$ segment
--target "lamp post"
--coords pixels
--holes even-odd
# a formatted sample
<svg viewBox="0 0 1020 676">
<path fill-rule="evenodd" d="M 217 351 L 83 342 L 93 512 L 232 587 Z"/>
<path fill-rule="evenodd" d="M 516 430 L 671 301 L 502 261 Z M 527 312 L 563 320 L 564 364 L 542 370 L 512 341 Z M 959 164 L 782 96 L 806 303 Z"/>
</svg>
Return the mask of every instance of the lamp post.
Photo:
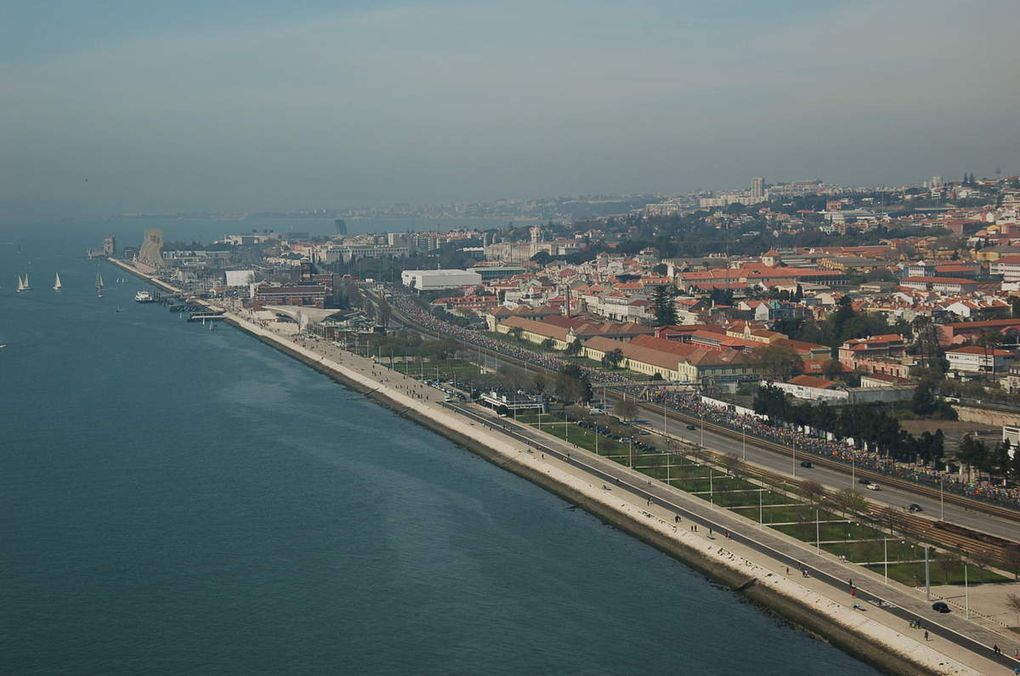
<svg viewBox="0 0 1020 676">
<path fill-rule="evenodd" d="M 930 577 L 929 558 L 929 546 L 924 543 L 925 563 L 925 578 L 926 600 L 931 601 Z"/>
<path fill-rule="evenodd" d="M 816 553 L 820 553 L 820 536 L 819 515 L 819 511 L 816 507 L 815 513 L 816 511 L 816 517 L 815 521 L 816 525 Z"/>
<path fill-rule="evenodd" d="M 887 535 L 884 539 L 884 572 L 885 584 L 888 585 L 888 539 Z"/>
<path fill-rule="evenodd" d="M 940 475 L 940 520 L 945 521 L 944 512 L 944 477 Z"/>
<path fill-rule="evenodd" d="M 759 524 L 764 526 L 763 517 L 763 493 L 764 489 L 759 486 Z"/>
<path fill-rule="evenodd" d="M 629 468 L 633 469 L 633 440 L 631 436 L 628 439 L 629 444 L 628 461 Z"/>
<path fill-rule="evenodd" d="M 746 462 L 746 421 L 742 426 L 742 460 Z"/>
<path fill-rule="evenodd" d="M 969 593 L 968 570 L 967 562 L 968 561 L 964 560 L 965 595 L 965 618 L 969 620 Z"/>
<path fill-rule="evenodd" d="M 851 453 L 851 462 L 852 466 L 851 483 L 851 488 L 853 488 L 856 482 L 855 477 L 855 454 Z"/>
<path fill-rule="evenodd" d="M 793 478 L 796 478 L 796 470 L 797 466 L 796 459 L 796 439 L 795 437 L 791 445 L 792 451 L 792 474 Z"/>
</svg>

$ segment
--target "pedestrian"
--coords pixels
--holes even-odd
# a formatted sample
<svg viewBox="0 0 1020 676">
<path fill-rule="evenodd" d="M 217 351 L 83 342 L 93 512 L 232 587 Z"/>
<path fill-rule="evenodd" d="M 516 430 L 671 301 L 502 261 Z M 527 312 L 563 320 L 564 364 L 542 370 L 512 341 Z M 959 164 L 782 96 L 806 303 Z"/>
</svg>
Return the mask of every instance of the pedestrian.
<svg viewBox="0 0 1020 676">
<path fill-rule="evenodd" d="M 1001 650 L 998 648 L 997 644 L 994 644 L 993 647 L 993 651 L 996 655 L 1000 655 L 1001 654 Z"/>
<path fill-rule="evenodd" d="M 926 629 L 924 633 L 924 638 L 926 642 L 929 641 L 929 633 Z"/>
<path fill-rule="evenodd" d="M 849 578 L 848 581 L 849 586 L 852 590 L 854 588 L 854 584 L 852 578 Z"/>
<path fill-rule="evenodd" d="M 790 572 L 788 565 L 786 568 L 786 575 L 789 576 Z"/>
</svg>

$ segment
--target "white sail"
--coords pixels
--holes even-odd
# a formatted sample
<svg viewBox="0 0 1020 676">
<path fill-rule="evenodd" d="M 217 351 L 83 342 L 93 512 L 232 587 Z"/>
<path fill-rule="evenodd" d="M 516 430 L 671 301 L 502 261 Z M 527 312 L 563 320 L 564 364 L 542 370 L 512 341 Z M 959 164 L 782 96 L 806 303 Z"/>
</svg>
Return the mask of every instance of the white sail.
<svg viewBox="0 0 1020 676">
<path fill-rule="evenodd" d="M 24 283 L 22 278 L 20 274 L 18 276 L 16 291 L 19 293 L 23 291 L 24 291 Z"/>
<path fill-rule="evenodd" d="M 55 277 L 55 281 L 53 286 L 53 290 L 57 291 L 61 290 L 62 286 L 61 279 L 60 281 L 59 273 L 56 273 Z"/>
<path fill-rule="evenodd" d="M 27 290 L 26 291 L 31 289 L 29 281 L 29 275 L 26 271 L 26 273 L 24 277 L 23 290 Z"/>
</svg>

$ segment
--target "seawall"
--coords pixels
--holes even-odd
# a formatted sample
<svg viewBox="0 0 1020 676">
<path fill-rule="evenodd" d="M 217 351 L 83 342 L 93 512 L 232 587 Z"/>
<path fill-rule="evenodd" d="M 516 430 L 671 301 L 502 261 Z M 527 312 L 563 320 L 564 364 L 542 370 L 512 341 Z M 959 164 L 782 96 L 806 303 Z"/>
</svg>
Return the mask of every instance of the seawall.
<svg viewBox="0 0 1020 676">
<path fill-rule="evenodd" d="M 765 569 L 753 561 L 731 554 L 724 547 L 681 533 L 661 519 L 593 488 L 591 484 L 542 463 L 509 437 L 475 427 L 469 427 L 467 421 L 448 411 L 434 411 L 431 407 L 335 362 L 315 357 L 299 345 L 228 312 L 226 321 L 248 334 L 404 416 L 440 434 L 494 464 L 508 470 L 581 507 L 598 518 L 664 552 L 726 587 L 737 590 L 757 605 L 801 627 L 883 671 L 898 674 L 935 673 L 973 673 L 969 669 L 926 647 L 906 645 L 895 631 Z M 117 265 L 151 283 L 156 281 L 118 261 Z M 178 290 L 161 282 L 158 287 L 173 293 Z"/>
</svg>

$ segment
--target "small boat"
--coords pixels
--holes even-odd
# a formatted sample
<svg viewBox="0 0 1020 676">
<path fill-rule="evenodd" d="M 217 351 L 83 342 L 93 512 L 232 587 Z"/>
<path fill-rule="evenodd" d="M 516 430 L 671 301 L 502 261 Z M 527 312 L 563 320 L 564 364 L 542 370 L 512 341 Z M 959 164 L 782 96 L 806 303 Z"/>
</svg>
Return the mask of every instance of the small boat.
<svg viewBox="0 0 1020 676">
<path fill-rule="evenodd" d="M 101 298 L 102 296 L 102 292 L 104 285 L 101 273 L 97 271 L 96 286 L 97 296 Z"/>
<path fill-rule="evenodd" d="M 17 292 L 25 292 L 31 290 L 28 273 L 26 273 L 23 278 L 19 275 L 18 280 Z"/>
<path fill-rule="evenodd" d="M 150 303 L 155 301 L 150 291 L 146 290 L 141 290 L 136 293 L 134 299 L 136 302 L 143 303 Z"/>
<path fill-rule="evenodd" d="M 62 287 L 61 281 L 59 275 L 59 271 L 55 276 L 55 281 L 53 286 L 53 290 L 55 291 L 59 291 L 63 288 Z"/>
<path fill-rule="evenodd" d="M 3 349 L 7 347 L 7 344 L 0 344 L 0 349 Z"/>
</svg>

